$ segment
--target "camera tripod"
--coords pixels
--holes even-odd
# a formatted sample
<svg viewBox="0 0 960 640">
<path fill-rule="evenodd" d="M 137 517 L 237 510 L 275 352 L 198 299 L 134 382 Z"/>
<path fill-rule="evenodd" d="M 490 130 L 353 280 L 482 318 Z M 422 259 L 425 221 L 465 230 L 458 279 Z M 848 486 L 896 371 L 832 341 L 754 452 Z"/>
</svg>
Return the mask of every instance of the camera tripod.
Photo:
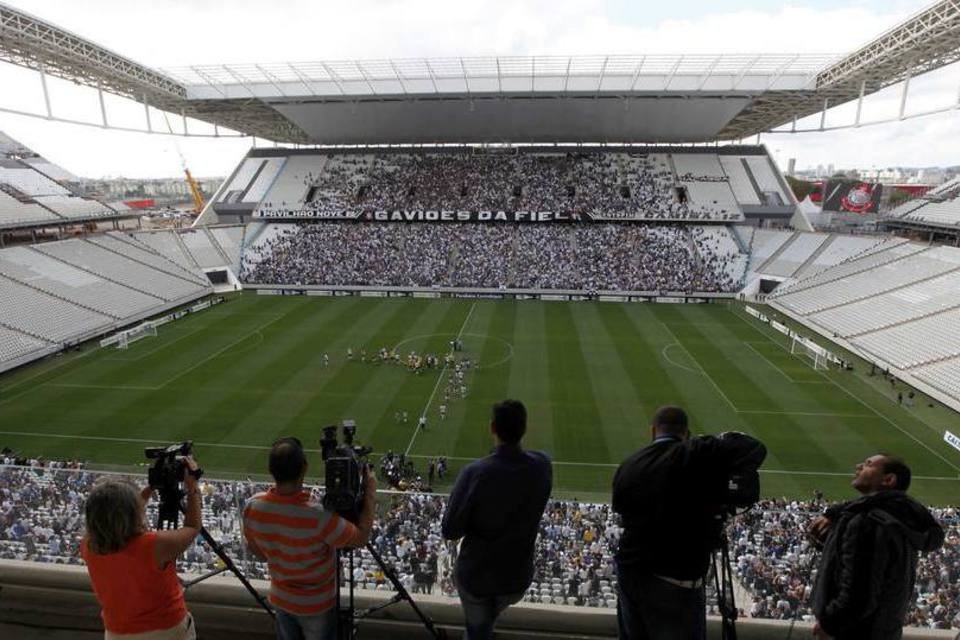
<svg viewBox="0 0 960 640">
<path fill-rule="evenodd" d="M 189 580 L 180 579 L 182 585 L 185 590 L 216 575 L 231 571 L 256 601 L 271 617 L 275 617 L 275 613 L 263 596 L 258 593 L 231 559 L 221 544 L 215 540 L 201 522 L 199 531 L 200 535 L 222 562 L 225 566 L 210 571 L 196 578 Z M 178 490 L 176 494 L 170 496 L 163 491 L 160 492 L 157 520 L 157 530 L 170 529 L 177 529 L 180 512 L 186 515 L 186 509 L 182 503 L 183 492 Z"/>
<path fill-rule="evenodd" d="M 718 550 L 714 551 L 713 560 L 714 586 L 716 590 L 717 604 L 721 617 L 721 639 L 726 640 L 736 640 L 737 636 L 735 622 L 738 617 L 733 588 L 732 568 L 730 562 L 728 538 L 725 531 L 721 531 Z M 720 555 L 718 564 L 717 551 Z"/>
<path fill-rule="evenodd" d="M 395 595 L 386 602 L 360 610 L 356 609 L 354 603 L 354 581 L 353 577 L 354 561 L 354 550 L 346 550 L 349 586 L 347 607 L 341 607 L 340 585 L 343 556 L 343 552 L 337 551 L 337 574 L 336 605 L 340 615 L 338 629 L 338 639 L 343 640 L 352 640 L 357 637 L 357 630 L 356 621 L 361 620 L 376 612 L 403 600 L 407 601 L 426 629 L 432 637 L 438 640 L 446 640 L 446 632 L 435 625 L 433 621 L 420 609 L 407 590 L 399 580 L 393 568 L 386 564 L 382 557 L 371 544 L 367 543 L 366 548 L 379 566 L 396 591 Z"/>
</svg>

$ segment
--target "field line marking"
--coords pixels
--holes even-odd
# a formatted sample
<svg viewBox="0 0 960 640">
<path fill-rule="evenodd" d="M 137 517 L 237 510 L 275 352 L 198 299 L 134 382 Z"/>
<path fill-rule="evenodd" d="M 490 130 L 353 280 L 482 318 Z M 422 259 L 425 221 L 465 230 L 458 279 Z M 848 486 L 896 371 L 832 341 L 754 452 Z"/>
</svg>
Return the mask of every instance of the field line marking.
<svg viewBox="0 0 960 640">
<path fill-rule="evenodd" d="M 109 390 L 133 390 L 156 391 L 160 387 L 151 386 L 129 385 L 109 385 L 78 383 L 61 383 L 49 382 L 44 385 L 49 387 L 68 388 L 94 389 Z"/>
<path fill-rule="evenodd" d="M 706 377 L 734 412 L 738 412 L 738 409 L 710 375 L 706 371 L 699 362 L 693 355 L 681 342 L 667 324 L 660 319 L 655 313 L 651 313 L 655 318 L 666 330 L 677 344 L 684 350 L 699 369 L 699 373 Z"/>
<path fill-rule="evenodd" d="M 875 417 L 871 414 L 854 414 L 850 413 L 818 412 L 788 411 L 763 410 L 738 410 L 737 412 L 741 414 L 774 415 L 788 415 L 811 416 L 833 417 L 870 418 Z"/>
<path fill-rule="evenodd" d="M 699 374 L 702 372 L 677 362 L 672 359 L 669 355 L 669 348 L 673 346 L 681 346 L 676 342 L 665 344 L 661 351 L 661 354 L 666 361 L 675 366 L 690 372 Z"/>
<path fill-rule="evenodd" d="M 210 355 L 202 359 L 190 366 L 180 371 L 157 386 L 156 390 L 160 389 L 206 363 L 218 357 L 230 349 L 253 335 L 260 334 L 260 343 L 263 339 L 261 332 L 269 326 L 275 323 L 285 317 L 295 309 L 299 308 L 299 305 L 292 307 L 284 313 L 258 326 L 249 332 Z"/>
<path fill-rule="evenodd" d="M 749 342 L 744 342 L 748 349 L 750 350 L 762 359 L 792 383 L 796 383 L 795 379 L 766 357 Z"/>
<path fill-rule="evenodd" d="M 66 365 L 80 360 L 92 354 L 100 351 L 100 348 L 90 348 L 89 350 L 75 357 L 67 359 L 51 368 L 14 383 L 0 390 L 4 395 L 0 397 L 0 404 L 4 404 L 30 392 L 38 389 L 46 384 L 46 382 L 30 387 L 23 391 L 12 396 L 5 395 L 9 390 L 17 388 L 35 379 L 56 371 Z M 50 379 L 56 379 L 57 375 Z"/>
<path fill-rule="evenodd" d="M 431 393 L 419 417 L 425 417 L 429 409 L 449 366 L 445 359 L 444 365 L 441 370 Z M 456 336 L 456 340 L 460 339 L 473 313 L 477 302 L 473 302 Z M 405 450 L 405 455 L 409 454 L 420 430 L 419 421 Z"/>
<path fill-rule="evenodd" d="M 879 417 L 908 437 L 913 440 L 956 471 L 960 472 L 960 467 L 950 461 L 938 452 L 883 414 L 878 411 L 855 394 L 832 378 L 828 376 L 821 371 L 817 371 L 817 373 L 838 388 Z M 789 350 L 777 340 L 775 340 L 769 335 L 763 332 L 752 323 L 747 321 L 735 311 L 731 310 L 734 315 L 738 317 L 757 332 L 765 337 L 771 342 L 789 353 Z M 790 355 L 799 358 L 795 353 Z"/>
<path fill-rule="evenodd" d="M 151 439 L 127 438 L 100 436 L 13 431 L 0 431 L 0 435 L 98 441 L 138 444 L 167 444 L 167 440 Z M 759 473 L 794 475 L 852 477 L 853 472 L 841 472 L 765 469 L 760 469 Z M 225 448 L 268 451 L 272 447 L 263 445 L 247 445 L 243 444 L 199 442 L 195 441 L 194 445 L 200 447 Z M 563 461 L 553 460 L 551 464 L 567 466 L 579 466 L 601 468 L 616 468 L 621 465 L 614 463 L 604 463 Z M 944 476 L 913 476 L 914 479 L 923 480 L 946 481 L 960 481 L 960 477 Z M 448 460 L 467 461 L 473 461 L 479 458 L 451 456 L 445 456 Z M 426 459 L 437 457 L 434 455 L 410 454 L 409 458 Z M 320 453 L 321 449 L 312 449 L 308 448 L 303 450 L 310 453 Z M 384 454 L 371 454 L 376 457 Z"/>
</svg>

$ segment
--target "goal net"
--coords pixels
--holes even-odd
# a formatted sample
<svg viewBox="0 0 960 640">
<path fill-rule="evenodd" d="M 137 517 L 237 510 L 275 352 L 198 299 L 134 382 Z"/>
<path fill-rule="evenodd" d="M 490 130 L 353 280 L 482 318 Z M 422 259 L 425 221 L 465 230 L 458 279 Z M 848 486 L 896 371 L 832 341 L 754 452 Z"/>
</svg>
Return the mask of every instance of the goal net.
<svg viewBox="0 0 960 640">
<path fill-rule="evenodd" d="M 120 332 L 117 336 L 117 342 L 116 344 L 118 349 L 127 349 L 133 343 L 149 336 L 157 336 L 157 327 L 151 323 L 146 323 L 130 329 Z"/>
<path fill-rule="evenodd" d="M 791 346 L 791 353 L 805 357 L 811 361 L 812 365 L 815 370 L 828 370 L 829 353 L 824 349 L 815 343 L 799 335 L 794 335 Z"/>
</svg>

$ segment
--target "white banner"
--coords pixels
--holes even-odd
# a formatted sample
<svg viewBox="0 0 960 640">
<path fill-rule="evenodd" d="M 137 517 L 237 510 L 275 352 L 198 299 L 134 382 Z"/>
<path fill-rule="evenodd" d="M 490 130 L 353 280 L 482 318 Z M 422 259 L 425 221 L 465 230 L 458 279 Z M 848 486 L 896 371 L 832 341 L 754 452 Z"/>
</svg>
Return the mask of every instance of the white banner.
<svg viewBox="0 0 960 640">
<path fill-rule="evenodd" d="M 960 437 L 953 434 L 949 431 L 946 431 L 944 435 L 944 440 L 956 449 L 960 451 Z"/>
</svg>

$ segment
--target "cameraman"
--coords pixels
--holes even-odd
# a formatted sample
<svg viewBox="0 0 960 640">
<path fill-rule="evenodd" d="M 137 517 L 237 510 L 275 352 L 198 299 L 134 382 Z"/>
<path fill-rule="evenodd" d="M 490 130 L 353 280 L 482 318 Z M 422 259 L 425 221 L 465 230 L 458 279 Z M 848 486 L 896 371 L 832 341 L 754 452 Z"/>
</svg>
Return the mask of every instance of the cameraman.
<svg viewBox="0 0 960 640">
<path fill-rule="evenodd" d="M 139 491 L 131 482 L 112 477 L 104 477 L 98 481 L 87 498 L 85 506 L 86 531 L 80 547 L 96 596 L 101 605 L 106 639 L 118 638 L 120 633 L 125 640 L 140 638 L 161 638 L 165 640 L 193 640 L 196 636 L 194 625 L 185 603 L 183 589 L 176 574 L 175 561 L 180 554 L 191 546 L 201 527 L 201 495 L 195 477 L 186 472 L 183 479 L 187 497 L 186 514 L 183 527 L 175 530 L 149 531 L 145 519 L 145 506 L 154 489 L 148 486 Z M 193 473 L 198 467 L 192 458 L 186 457 L 185 466 Z"/>
<path fill-rule="evenodd" d="M 285 437 L 277 440 L 272 447 L 269 458 L 269 470 L 275 481 L 275 486 L 266 492 L 255 495 L 247 501 L 243 514 L 244 536 L 248 546 L 255 555 L 268 563 L 271 581 L 269 599 L 276 609 L 277 637 L 281 640 L 334 640 L 337 636 L 336 589 L 337 585 L 335 548 L 361 548 L 369 541 L 375 512 L 376 482 L 370 470 L 366 470 L 363 506 L 356 526 L 333 511 L 327 511 L 302 487 L 308 465 L 302 444 L 296 437 Z"/>
<path fill-rule="evenodd" d="M 722 525 L 720 509 L 729 476 L 739 468 L 757 469 L 766 455 L 765 447 L 754 438 L 741 434 L 690 438 L 687 414 L 680 407 L 666 406 L 657 410 L 651 422 L 652 443 L 635 453 L 622 463 L 614 476 L 612 508 L 622 516 L 624 531 L 616 557 L 618 581 L 618 624 L 620 640 L 655 639 L 697 640 L 706 638 L 704 579 L 708 569 L 711 551 L 716 548 Z"/>
</svg>

